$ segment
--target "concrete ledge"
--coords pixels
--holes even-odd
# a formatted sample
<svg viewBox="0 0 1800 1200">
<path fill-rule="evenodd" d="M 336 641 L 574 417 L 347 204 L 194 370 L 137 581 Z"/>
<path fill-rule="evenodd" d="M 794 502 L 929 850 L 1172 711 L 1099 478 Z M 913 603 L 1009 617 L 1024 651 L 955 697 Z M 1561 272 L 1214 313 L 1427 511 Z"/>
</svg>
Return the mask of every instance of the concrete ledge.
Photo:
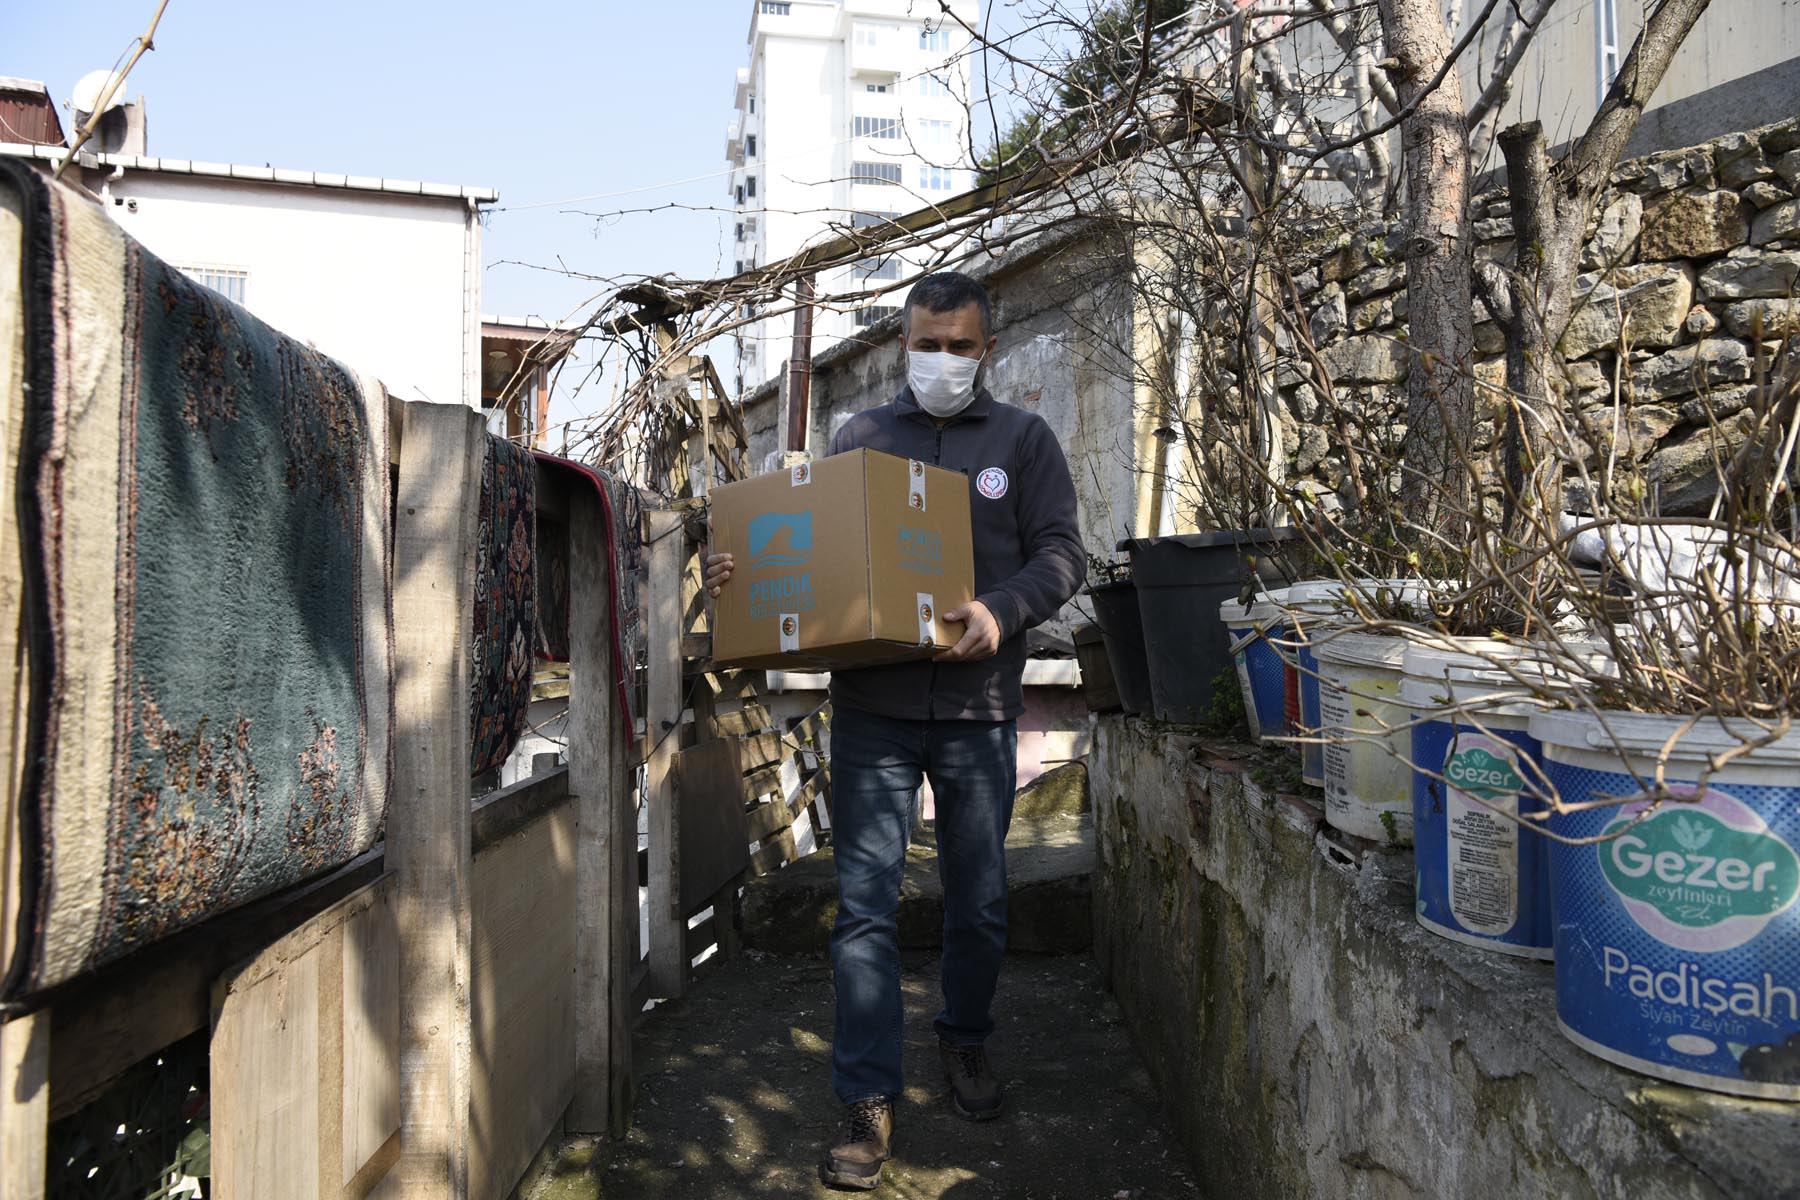
<svg viewBox="0 0 1800 1200">
<path fill-rule="evenodd" d="M 1800 1193 L 1800 1106 L 1741 1100 L 1662 1083 L 1611 1067 L 1574 1047 L 1556 1031 L 1550 966 L 1487 954 L 1429 934 L 1413 921 L 1411 855 L 1322 834 L 1319 810 L 1305 797 L 1279 795 L 1257 781 L 1258 769 L 1185 731 L 1118 716 L 1102 716 L 1090 765 L 1099 862 L 1095 886 L 1095 954 L 1168 1104 L 1206 1195 L 1242 1197 L 1642 1196 L 1646 1197 L 1793 1196 Z"/>
</svg>

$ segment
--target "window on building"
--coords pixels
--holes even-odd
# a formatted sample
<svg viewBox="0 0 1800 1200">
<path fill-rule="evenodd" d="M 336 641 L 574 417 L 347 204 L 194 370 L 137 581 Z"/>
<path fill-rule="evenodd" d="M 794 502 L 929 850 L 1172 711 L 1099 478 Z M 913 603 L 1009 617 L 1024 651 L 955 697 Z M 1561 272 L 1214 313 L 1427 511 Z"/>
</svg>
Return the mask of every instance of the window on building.
<svg viewBox="0 0 1800 1200">
<path fill-rule="evenodd" d="M 192 266 L 178 268 L 189 278 L 239 304 L 245 304 L 248 272 L 240 269 L 204 266 Z"/>
<path fill-rule="evenodd" d="M 854 182 L 881 184 L 900 184 L 902 177 L 902 169 L 899 163 L 879 163 L 858 161 L 852 164 L 852 178 Z"/>
<path fill-rule="evenodd" d="M 896 118 L 856 116 L 853 120 L 853 136 L 881 139 L 897 139 L 900 135 L 899 123 Z"/>
<path fill-rule="evenodd" d="M 852 228 L 866 228 L 889 223 L 900 215 L 896 212 L 856 212 L 851 214 L 851 222 Z"/>
<path fill-rule="evenodd" d="M 919 190 L 950 190 L 955 186 L 953 169 L 948 168 L 921 165 L 918 172 Z"/>
<path fill-rule="evenodd" d="M 744 263 L 742 259 L 735 260 L 734 271 L 734 275 L 742 275 L 744 271 Z"/>
<path fill-rule="evenodd" d="M 853 37 L 855 45 L 871 49 L 885 47 L 897 41 L 901 31 L 899 26 L 888 24 L 866 23 L 859 22 L 854 26 Z"/>
<path fill-rule="evenodd" d="M 1596 24 L 1597 50 L 1597 75 L 1596 104 L 1602 102 L 1617 74 L 1620 63 L 1620 53 L 1617 6 L 1617 0 L 1595 0 L 1594 8 Z"/>
<path fill-rule="evenodd" d="M 943 51 L 947 52 L 950 48 L 950 35 L 947 29 L 941 27 L 934 29 L 928 28 L 920 31 L 919 48 L 925 51 Z"/>
<path fill-rule="evenodd" d="M 896 257 L 891 255 L 885 258 L 869 258 L 858 260 L 854 266 L 855 275 L 861 279 L 896 280 L 900 277 L 900 260 Z"/>
<path fill-rule="evenodd" d="M 952 144 L 953 130 L 952 122 L 945 120 L 923 120 L 918 123 L 921 141 L 929 145 L 948 146 Z"/>
<path fill-rule="evenodd" d="M 746 135 L 746 155 L 749 157 L 755 157 L 757 153 L 757 144 L 755 135 Z"/>
<path fill-rule="evenodd" d="M 735 239 L 739 241 L 743 241 L 745 234 L 745 224 L 742 222 L 737 222 L 735 226 Z"/>
<path fill-rule="evenodd" d="M 760 10 L 763 14 L 779 16 L 789 15 L 791 10 L 791 3 L 787 0 L 762 0 Z"/>
<path fill-rule="evenodd" d="M 918 77 L 916 83 L 918 95 L 925 98 L 940 98 L 949 97 L 951 93 L 948 83 L 943 77 L 930 73 Z"/>
<path fill-rule="evenodd" d="M 737 205 L 742 206 L 745 202 L 746 196 L 744 187 L 741 185 L 736 188 L 736 201 Z"/>
<path fill-rule="evenodd" d="M 867 83 L 865 87 L 866 92 L 871 93 L 886 94 L 889 90 L 889 85 L 885 84 Z"/>
<path fill-rule="evenodd" d="M 747 195 L 752 198 L 756 196 L 757 192 L 757 181 L 755 176 L 749 176 L 746 181 L 747 189 Z"/>
<path fill-rule="evenodd" d="M 748 95 L 748 112 L 753 115 L 756 111 L 756 97 L 754 93 Z"/>
<path fill-rule="evenodd" d="M 853 317 L 854 325 L 858 328 L 866 328 L 896 314 L 900 311 L 898 306 L 890 305 L 868 305 L 857 310 Z"/>
</svg>

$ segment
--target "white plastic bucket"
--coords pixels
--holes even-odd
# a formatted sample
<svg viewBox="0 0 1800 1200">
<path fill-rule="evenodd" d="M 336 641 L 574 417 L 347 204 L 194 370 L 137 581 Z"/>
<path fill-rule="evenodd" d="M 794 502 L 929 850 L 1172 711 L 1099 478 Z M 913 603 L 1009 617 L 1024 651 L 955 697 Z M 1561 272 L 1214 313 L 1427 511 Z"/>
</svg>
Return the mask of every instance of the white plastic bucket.
<svg viewBox="0 0 1800 1200">
<path fill-rule="evenodd" d="M 1325 743 L 1323 765 L 1326 819 L 1331 826 L 1360 837 L 1398 845 L 1410 844 L 1412 836 L 1412 773 L 1406 757 L 1390 753 L 1391 746 L 1410 751 L 1409 711 L 1401 697 L 1401 673 L 1407 642 L 1400 637 L 1338 632 L 1316 644 L 1320 675 L 1320 720 Z"/>
<path fill-rule="evenodd" d="M 1338 579 L 1299 582 L 1280 592 L 1282 606 L 1288 613 L 1290 655 L 1298 701 L 1298 717 L 1292 732 L 1303 738 L 1317 738 L 1321 729 L 1319 665 L 1316 652 L 1318 644 L 1340 628 L 1353 609 L 1347 593 L 1354 591 L 1361 595 L 1366 605 L 1372 606 L 1380 590 L 1398 591 L 1400 598 L 1410 604 L 1421 604 L 1426 594 L 1425 586 L 1415 581 L 1393 580 L 1358 580 L 1351 584 Z M 1301 744 L 1302 781 L 1323 789 L 1325 747 L 1314 739 Z"/>
<path fill-rule="evenodd" d="M 1412 645 L 1405 652 L 1401 695 L 1412 715 L 1412 793 L 1417 919 L 1420 925 L 1446 938 L 1521 957 L 1550 959 L 1553 951 L 1547 838 L 1521 825 L 1520 815 L 1541 810 L 1532 786 L 1540 780 L 1541 746 L 1528 730 L 1531 691 L 1498 664 L 1510 661 L 1522 672 L 1530 649 L 1515 643 L 1468 638 L 1451 647 Z"/>
<path fill-rule="evenodd" d="M 1285 697 L 1290 666 L 1277 642 L 1285 639 L 1289 633 L 1287 612 L 1279 602 L 1280 593 L 1259 593 L 1251 604 L 1245 605 L 1234 598 L 1219 605 L 1219 617 L 1228 634 L 1251 735 L 1258 740 L 1286 735 L 1289 731 L 1285 711 Z"/>
<path fill-rule="evenodd" d="M 1550 852 L 1558 1024 L 1573 1041 L 1602 1058 L 1658 1078 L 1742 1096 L 1800 1101 L 1800 811 L 1800 732 L 1728 761 L 1699 789 L 1694 785 L 1709 756 L 1738 748 L 1759 733 L 1749 723 L 1706 718 L 1682 735 L 1668 753 L 1663 777 L 1681 801 L 1611 805 L 1553 816 L 1550 828 L 1564 838 L 1595 839 L 1586 844 L 1553 843 Z M 1533 716 L 1529 731 L 1543 742 L 1547 774 L 1565 803 L 1637 794 L 1664 746 L 1690 718 L 1650 714 L 1553 712 Z"/>
</svg>

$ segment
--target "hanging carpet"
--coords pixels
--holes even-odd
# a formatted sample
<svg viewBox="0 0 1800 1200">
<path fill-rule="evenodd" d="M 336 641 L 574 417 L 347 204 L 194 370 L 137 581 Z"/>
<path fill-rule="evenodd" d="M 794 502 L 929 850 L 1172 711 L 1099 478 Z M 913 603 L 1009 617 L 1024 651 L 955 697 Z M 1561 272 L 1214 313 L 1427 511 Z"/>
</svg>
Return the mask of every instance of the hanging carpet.
<svg viewBox="0 0 1800 1200">
<path fill-rule="evenodd" d="M 0 994 L 13 999 L 59 983 L 211 916 L 344 863 L 372 845 L 382 824 L 390 780 L 393 640 L 389 591 L 387 407 L 381 390 L 162 262 L 126 235 L 92 200 L 17 162 L 0 161 L 0 319 L 24 324 L 0 340 L 4 455 L 17 511 L 0 532 L 23 565 L 24 587 L 3 614 L 21 622 L 29 667 L 19 828 L 23 850 L 19 934 Z"/>
<path fill-rule="evenodd" d="M 536 462 L 530 450 L 490 435 L 486 443 L 479 505 L 470 706 L 471 776 L 478 776 L 503 765 L 527 726 L 535 655 L 535 498 Z"/>
<path fill-rule="evenodd" d="M 642 507 L 635 487 L 608 471 L 538 451 L 537 461 L 568 478 L 574 486 L 593 489 L 602 507 L 604 545 L 569 547 L 569 554 L 601 554 L 607 563 L 611 600 L 608 609 L 613 652 L 615 700 L 626 738 L 633 739 L 637 716 L 635 673 L 645 660 L 644 630 L 639 599 L 639 583 L 643 576 L 644 560 Z M 569 607 L 566 596 L 539 610 L 548 624 L 540 643 L 549 657 L 567 659 L 569 639 L 568 622 Z M 561 568 L 565 593 L 568 567 Z"/>
</svg>

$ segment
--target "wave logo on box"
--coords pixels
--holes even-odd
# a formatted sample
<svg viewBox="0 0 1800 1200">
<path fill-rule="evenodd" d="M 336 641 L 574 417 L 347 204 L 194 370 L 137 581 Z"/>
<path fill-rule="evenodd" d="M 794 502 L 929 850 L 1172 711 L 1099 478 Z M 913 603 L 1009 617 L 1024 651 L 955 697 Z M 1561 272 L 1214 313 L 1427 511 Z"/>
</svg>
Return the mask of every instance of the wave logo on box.
<svg viewBox="0 0 1800 1200">
<path fill-rule="evenodd" d="M 897 533 L 897 550 L 899 563 L 903 569 L 917 574 L 928 575 L 943 575 L 942 558 L 942 537 L 935 531 L 901 525 Z"/>
<path fill-rule="evenodd" d="M 814 602 L 810 570 L 797 570 L 810 566 L 813 547 L 812 513 L 808 512 L 792 513 L 769 512 L 752 517 L 749 528 L 749 559 L 752 572 L 781 571 L 770 578 L 753 580 L 750 585 L 750 617 L 754 620 L 771 618 L 781 613 L 793 614 L 812 610 Z"/>
</svg>

